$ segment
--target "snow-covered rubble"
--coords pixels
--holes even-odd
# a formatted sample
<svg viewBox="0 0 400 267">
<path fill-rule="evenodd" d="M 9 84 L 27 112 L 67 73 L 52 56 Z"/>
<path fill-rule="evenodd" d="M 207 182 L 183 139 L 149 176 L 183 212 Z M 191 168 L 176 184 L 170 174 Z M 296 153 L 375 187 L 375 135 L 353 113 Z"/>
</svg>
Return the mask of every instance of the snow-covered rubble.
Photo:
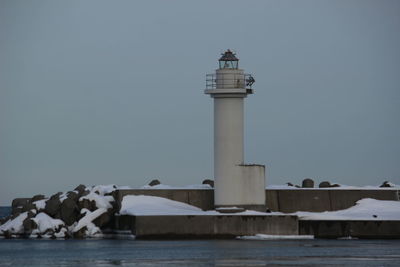
<svg viewBox="0 0 400 267">
<path fill-rule="evenodd" d="M 90 187 L 80 185 L 72 191 L 55 194 L 49 198 L 39 195 L 25 201 L 22 205 L 17 207 L 13 212 L 0 227 L 0 236 L 9 237 L 28 236 L 32 238 L 62 238 L 75 237 L 79 238 L 88 237 L 97 237 L 101 235 L 100 227 L 106 226 L 115 212 L 115 200 L 111 193 L 119 187 L 112 185 L 101 185 Z"/>
</svg>

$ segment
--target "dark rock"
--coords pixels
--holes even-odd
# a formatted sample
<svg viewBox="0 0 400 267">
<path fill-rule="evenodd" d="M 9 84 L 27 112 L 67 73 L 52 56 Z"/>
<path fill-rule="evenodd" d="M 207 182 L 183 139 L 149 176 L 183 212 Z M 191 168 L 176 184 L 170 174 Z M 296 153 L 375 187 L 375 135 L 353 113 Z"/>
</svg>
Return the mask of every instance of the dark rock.
<svg viewBox="0 0 400 267">
<path fill-rule="evenodd" d="M 30 202 L 28 203 L 24 206 L 23 205 L 22 212 L 28 211 L 35 210 L 36 210 L 36 206 Z"/>
<path fill-rule="evenodd" d="M 89 210 L 92 211 L 96 210 L 97 209 L 96 202 L 93 200 L 85 199 L 83 199 L 78 202 L 78 208 L 79 210 L 84 209 L 84 208 Z"/>
<path fill-rule="evenodd" d="M 319 188 L 326 188 L 331 187 L 331 185 L 329 181 L 324 181 L 319 184 Z"/>
<path fill-rule="evenodd" d="M 101 215 L 95 219 L 93 221 L 94 224 L 100 228 L 104 227 L 105 226 L 110 223 L 113 213 L 112 209 L 109 209 L 109 210 Z"/>
<path fill-rule="evenodd" d="M 340 185 L 338 184 L 333 184 L 329 187 L 340 187 Z"/>
<path fill-rule="evenodd" d="M 314 188 L 314 182 L 313 180 L 309 178 L 305 178 L 302 182 L 302 188 Z"/>
<path fill-rule="evenodd" d="M 27 217 L 23 222 L 24 233 L 27 234 L 33 233 L 32 232 L 33 230 L 38 228 L 38 226 L 34 220 L 31 219 L 36 215 L 36 214 L 32 212 L 28 212 L 28 216 Z"/>
<path fill-rule="evenodd" d="M 14 215 L 18 216 L 22 211 L 24 206 L 30 202 L 30 198 L 17 198 L 12 201 L 12 215 Z"/>
<path fill-rule="evenodd" d="M 32 197 L 30 201 L 32 203 L 36 201 L 42 200 L 46 198 L 45 197 L 44 195 L 36 195 Z"/>
<path fill-rule="evenodd" d="M 65 200 L 61 203 L 60 208 L 60 216 L 61 220 L 63 220 L 65 224 L 69 226 L 71 225 L 76 221 L 77 221 L 80 214 L 76 199 L 77 195 L 76 193 L 72 194 L 69 194 Z"/>
<path fill-rule="evenodd" d="M 381 188 L 392 187 L 392 186 L 389 181 L 385 181 L 381 184 L 383 185 L 380 185 Z"/>
<path fill-rule="evenodd" d="M 52 195 L 49 200 L 46 201 L 45 212 L 46 213 L 50 216 L 54 218 L 60 218 L 60 212 L 61 202 L 59 198 L 62 193 L 60 191 L 59 193 Z"/>
<path fill-rule="evenodd" d="M 88 191 L 89 191 L 85 185 L 81 184 L 75 188 L 74 191 L 77 191 L 79 196 L 83 196 L 84 193 Z"/>
<path fill-rule="evenodd" d="M 12 237 L 12 235 L 10 231 L 6 230 L 7 231 L 3 231 L 3 235 L 5 239 L 11 239 Z"/>
<path fill-rule="evenodd" d="M 213 189 L 214 187 L 214 181 L 209 179 L 204 179 L 206 180 L 203 180 L 202 184 L 207 184 L 210 185 Z"/>
<path fill-rule="evenodd" d="M 85 226 L 80 229 L 80 230 L 73 233 L 73 237 L 79 239 L 81 239 L 85 237 L 85 232 L 87 231 L 87 227 Z"/>
<path fill-rule="evenodd" d="M 287 186 L 295 186 L 291 183 L 289 182 L 285 184 L 289 185 Z"/>
<path fill-rule="evenodd" d="M 151 181 L 148 185 L 153 186 L 161 184 L 159 180 L 155 179 Z"/>
<path fill-rule="evenodd" d="M 294 186 L 297 188 L 301 188 L 301 186 L 297 185 Z"/>
</svg>

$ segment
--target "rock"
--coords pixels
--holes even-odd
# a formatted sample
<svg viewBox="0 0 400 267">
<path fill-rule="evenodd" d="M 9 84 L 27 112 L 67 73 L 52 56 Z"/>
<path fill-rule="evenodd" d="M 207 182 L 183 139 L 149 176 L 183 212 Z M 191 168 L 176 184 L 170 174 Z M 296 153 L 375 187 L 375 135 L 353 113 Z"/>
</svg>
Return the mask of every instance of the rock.
<svg viewBox="0 0 400 267">
<path fill-rule="evenodd" d="M 35 210 L 36 210 L 36 206 L 30 202 L 28 203 L 24 206 L 23 205 L 22 212 L 28 211 Z"/>
<path fill-rule="evenodd" d="M 331 185 L 329 181 L 324 181 L 319 184 L 319 188 L 326 188 L 331 187 Z"/>
<path fill-rule="evenodd" d="M 32 203 L 36 201 L 45 199 L 45 196 L 43 195 L 36 195 L 31 198 L 30 203 Z"/>
<path fill-rule="evenodd" d="M 290 182 L 286 183 L 287 185 L 288 186 L 295 186 L 291 183 Z"/>
<path fill-rule="evenodd" d="M 381 188 L 392 187 L 393 187 L 391 183 L 389 181 L 385 181 L 381 184 L 383 185 L 380 185 Z"/>
<path fill-rule="evenodd" d="M 75 188 L 74 191 L 77 191 L 79 196 L 80 197 L 84 195 L 85 193 L 89 191 L 85 185 L 81 184 Z"/>
<path fill-rule="evenodd" d="M 22 214 L 23 207 L 29 203 L 30 199 L 28 198 L 17 198 L 12 201 L 12 215 L 16 215 L 17 217 L 21 212 Z"/>
<path fill-rule="evenodd" d="M 78 231 L 74 232 L 73 233 L 73 237 L 76 238 L 81 239 L 85 237 L 85 234 L 87 230 L 87 227 L 85 226 L 83 227 Z"/>
<path fill-rule="evenodd" d="M 77 199 L 78 193 L 73 193 L 75 194 L 68 194 L 67 198 L 61 203 L 60 208 L 60 216 L 61 220 L 63 220 L 65 224 L 69 226 L 73 224 L 76 220 L 77 221 L 80 214 L 77 203 Z"/>
<path fill-rule="evenodd" d="M 151 181 L 148 185 L 153 186 L 161 184 L 161 182 L 159 180 L 155 179 Z"/>
<path fill-rule="evenodd" d="M 213 189 L 214 187 L 214 181 L 209 179 L 204 179 L 206 180 L 203 180 L 202 184 L 207 184 L 210 185 Z"/>
<path fill-rule="evenodd" d="M 338 184 L 333 184 L 329 187 L 340 187 L 340 185 Z"/>
<path fill-rule="evenodd" d="M 100 228 L 104 227 L 105 226 L 111 222 L 111 219 L 113 215 L 113 211 L 114 210 L 110 209 L 109 210 L 101 215 L 95 219 L 93 221 L 94 224 Z"/>
<path fill-rule="evenodd" d="M 96 202 L 93 200 L 85 199 L 83 199 L 78 202 L 78 208 L 79 210 L 84 209 L 84 208 L 89 210 L 92 211 L 96 210 L 97 209 Z"/>
<path fill-rule="evenodd" d="M 309 178 L 305 178 L 302 182 L 302 188 L 314 188 L 314 182 L 313 180 Z"/>
<path fill-rule="evenodd" d="M 11 239 L 12 237 L 12 235 L 10 231 L 6 230 L 7 231 L 3 231 L 2 233 L 5 239 Z"/>
<path fill-rule="evenodd" d="M 38 226 L 35 221 L 32 220 L 32 219 L 36 214 L 32 212 L 28 212 L 28 214 L 27 218 L 23 221 L 24 233 L 28 235 L 32 233 L 33 230 L 38 228 Z"/>
<path fill-rule="evenodd" d="M 297 185 L 294 186 L 297 188 L 301 188 L 301 186 Z"/>
<path fill-rule="evenodd" d="M 45 212 L 46 213 L 50 216 L 54 218 L 60 218 L 60 211 L 61 203 L 59 198 L 62 193 L 60 191 L 59 193 L 52 195 L 49 200 L 46 201 Z"/>
</svg>

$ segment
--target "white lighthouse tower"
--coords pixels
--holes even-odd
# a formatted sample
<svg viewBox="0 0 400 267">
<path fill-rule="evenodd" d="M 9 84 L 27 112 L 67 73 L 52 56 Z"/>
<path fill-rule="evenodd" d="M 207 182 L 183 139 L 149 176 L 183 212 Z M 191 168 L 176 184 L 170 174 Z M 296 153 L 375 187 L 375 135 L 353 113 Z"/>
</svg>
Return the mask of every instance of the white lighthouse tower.
<svg viewBox="0 0 400 267">
<path fill-rule="evenodd" d="M 215 181 L 214 198 L 216 208 L 237 206 L 248 209 L 265 210 L 265 166 L 256 164 L 245 164 L 244 159 L 244 98 L 253 93 L 252 85 L 254 81 L 253 77 L 248 74 L 244 74 L 243 70 L 238 68 L 238 59 L 233 52 L 227 50 L 219 60 L 219 67 L 214 74 L 207 74 L 205 94 L 209 94 L 214 100 L 214 177 Z"/>
</svg>

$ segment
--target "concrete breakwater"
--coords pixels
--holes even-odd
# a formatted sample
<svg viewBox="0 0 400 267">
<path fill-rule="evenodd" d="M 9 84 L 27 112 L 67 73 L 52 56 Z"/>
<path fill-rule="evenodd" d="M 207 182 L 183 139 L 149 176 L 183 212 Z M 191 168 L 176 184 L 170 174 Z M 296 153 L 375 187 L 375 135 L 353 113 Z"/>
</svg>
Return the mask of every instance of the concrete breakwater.
<svg viewBox="0 0 400 267">
<path fill-rule="evenodd" d="M 388 200 L 395 207 L 391 212 L 398 213 L 399 188 L 368 189 L 265 189 L 267 210 L 263 212 L 249 211 L 241 213 L 220 213 L 214 209 L 214 189 L 121 189 L 115 186 L 101 186 L 89 187 L 79 186 L 75 190 L 64 193 L 58 193 L 48 198 L 38 195 L 30 199 L 14 199 L 12 215 L 7 219 L 3 219 L 4 224 L 0 226 L 0 235 L 7 237 L 68 238 L 81 238 L 95 236 L 100 236 L 104 233 L 116 234 L 122 231 L 140 238 L 226 238 L 244 235 L 266 234 L 271 235 L 313 235 L 320 238 L 356 237 L 363 238 L 400 238 L 400 219 L 388 220 L 380 215 L 372 217 L 370 213 L 364 220 L 348 219 L 335 219 L 327 220 L 316 217 L 305 219 L 299 214 L 287 214 L 300 211 L 317 212 L 334 211 L 346 209 L 362 203 L 367 208 L 377 200 Z M 146 213 L 154 200 L 177 203 L 178 206 L 189 206 L 189 212 L 174 214 L 164 211 L 164 206 L 151 214 Z M 142 211 L 123 214 L 122 207 L 125 201 L 130 198 L 143 200 L 134 204 Z M 43 224 L 52 226 L 43 229 Z"/>
<path fill-rule="evenodd" d="M 305 211 L 316 212 L 342 210 L 354 206 L 357 201 L 364 198 L 371 198 L 379 200 L 399 200 L 399 189 L 340 189 L 331 188 L 327 189 L 265 189 L 266 199 L 266 206 L 270 211 L 274 211 L 286 213 L 291 213 L 299 211 Z M 127 195 L 148 195 L 162 197 L 177 201 L 186 203 L 200 208 L 203 210 L 210 210 L 214 209 L 214 189 L 122 189 L 114 191 L 114 197 L 119 207 L 123 197 Z"/>
</svg>

